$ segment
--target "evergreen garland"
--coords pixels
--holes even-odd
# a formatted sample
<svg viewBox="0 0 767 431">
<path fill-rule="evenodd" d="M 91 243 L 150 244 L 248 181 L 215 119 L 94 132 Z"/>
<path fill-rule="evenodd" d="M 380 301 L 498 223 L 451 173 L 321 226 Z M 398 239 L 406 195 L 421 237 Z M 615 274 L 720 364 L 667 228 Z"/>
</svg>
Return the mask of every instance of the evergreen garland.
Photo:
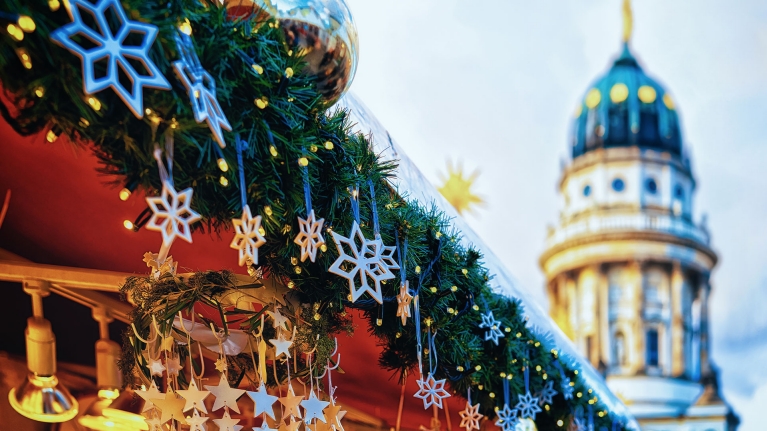
<svg viewBox="0 0 767 431">
<path fill-rule="evenodd" d="M 439 366 L 435 378 L 447 378 L 452 391 L 462 396 L 471 385 L 474 402 L 481 402 L 483 415 L 494 417 L 494 408 L 503 406 L 502 380 L 508 378 L 513 394 L 524 394 L 523 367 L 529 367 L 531 392 L 537 392 L 552 378 L 559 392 L 558 351 L 544 349 L 546 335 L 534 332 L 528 325 L 518 302 L 492 292 L 479 250 L 464 247 L 448 219 L 435 208 L 426 208 L 394 192 L 385 180 L 394 174 L 395 164 L 379 160 L 368 137 L 352 133 L 347 113 L 341 110 L 328 112 L 310 77 L 301 74 L 301 58 L 287 48 L 280 28 L 273 22 L 262 23 L 230 17 L 218 2 L 121 0 L 131 19 L 152 23 L 160 28 L 150 56 L 173 86 L 172 91 L 143 90 L 147 115 L 138 120 L 110 89 L 94 94 L 101 106 L 97 111 L 83 92 L 80 59 L 50 41 L 50 32 L 70 22 L 64 5 L 52 12 L 49 0 L 1 0 L 0 11 L 33 17 L 37 29 L 18 42 L 8 34 L 0 34 L 0 78 L 9 106 L 0 103 L 0 113 L 19 135 L 32 135 L 43 131 L 67 135 L 73 142 L 92 149 L 101 162 L 101 172 L 117 179 L 119 186 L 155 195 L 162 186 L 151 151 L 171 138 L 175 146 L 173 177 L 177 188 L 194 187 L 193 208 L 204 217 L 197 230 L 228 231 L 231 219 L 241 214 L 234 135 L 248 142 L 243 155 L 248 205 L 262 215 L 267 241 L 260 249 L 260 270 L 294 289 L 304 307 L 298 311 L 299 345 L 306 345 L 319 334 L 318 359 L 328 358 L 334 333 L 351 331 L 346 309 L 362 308 L 369 322 L 369 331 L 384 345 L 379 366 L 406 375 L 416 369 L 416 336 L 426 340 L 425 330 L 437 330 Z M 314 212 L 327 221 L 325 227 L 347 233 L 353 221 L 348 188 L 374 182 L 382 239 L 387 245 L 407 239 L 407 278 L 420 297 L 423 332 L 417 335 L 412 322 L 402 326 L 396 315 L 397 280 L 384 285 L 384 309 L 371 300 L 347 302 L 347 281 L 326 271 L 338 255 L 332 245 L 313 262 L 296 263 L 300 248 L 294 244 L 298 216 L 305 216 L 303 179 L 297 159 L 307 157 Z M 170 325 L 178 311 L 189 311 L 198 302 L 220 310 L 222 317 L 248 331 L 257 329 L 261 313 L 222 309 L 220 295 L 236 287 L 230 272 L 204 272 L 185 279 L 167 274 L 158 280 L 147 277 L 130 278 L 122 290 L 137 304 L 132 318 L 142 336 L 146 336 L 153 315 L 164 325 Z M 228 146 L 220 151 L 207 126 L 195 123 L 186 91 L 172 72 L 171 62 L 179 58 L 172 35 L 186 18 L 202 65 L 216 80 L 218 99 L 233 128 L 225 134 Z M 560 392 L 537 419 L 538 430 L 560 429 L 559 419 L 567 426 L 575 410 L 593 408 L 596 428 L 611 428 L 615 416 L 586 387 L 571 359 L 559 358 L 577 395 L 566 401 Z M 478 328 L 480 314 L 490 310 L 502 324 L 504 336 L 497 345 L 483 339 L 484 329 Z M 141 343 L 127 334 L 123 370 L 141 369 Z M 367 237 L 372 237 L 371 196 L 360 193 L 361 226 Z M 253 372 L 249 356 L 232 359 L 232 380 L 244 379 Z M 24 67 L 19 49 L 24 49 L 33 67 Z M 222 173 L 216 162 L 223 156 L 230 169 Z M 223 187 L 220 177 L 225 176 L 229 185 Z"/>
</svg>

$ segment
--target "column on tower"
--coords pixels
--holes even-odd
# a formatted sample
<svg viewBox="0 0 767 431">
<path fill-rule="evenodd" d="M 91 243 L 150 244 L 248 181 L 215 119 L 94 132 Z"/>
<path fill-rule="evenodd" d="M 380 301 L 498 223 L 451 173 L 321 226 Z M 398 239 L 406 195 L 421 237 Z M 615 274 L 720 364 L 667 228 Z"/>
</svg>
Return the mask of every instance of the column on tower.
<svg viewBox="0 0 767 431">
<path fill-rule="evenodd" d="M 684 283 L 684 274 L 680 262 L 676 261 L 672 263 L 671 278 L 671 357 L 671 376 L 676 377 L 684 376 L 686 370 L 685 346 L 686 345 L 685 328 L 684 322 L 685 318 L 685 313 L 683 297 Z"/>
</svg>

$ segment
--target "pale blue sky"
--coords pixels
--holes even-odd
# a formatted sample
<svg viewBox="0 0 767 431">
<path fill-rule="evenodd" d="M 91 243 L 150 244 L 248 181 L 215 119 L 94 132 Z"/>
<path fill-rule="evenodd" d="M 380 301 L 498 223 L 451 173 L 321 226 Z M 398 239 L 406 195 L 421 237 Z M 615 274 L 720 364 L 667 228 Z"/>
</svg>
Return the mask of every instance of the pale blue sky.
<svg viewBox="0 0 767 431">
<path fill-rule="evenodd" d="M 517 0 L 391 0 L 385 1 L 347 0 L 357 24 L 360 41 L 360 64 L 352 88 L 429 178 L 436 182 L 448 159 L 462 160 L 468 170 L 478 167 L 482 172 L 476 188 L 488 204 L 468 220 L 528 290 L 544 300 L 542 275 L 537 263 L 548 225 L 556 221 L 559 204 L 556 188 L 561 158 L 566 157 L 568 129 L 574 108 L 592 80 L 605 71 L 620 48 L 621 4 L 620 0 L 592 0 L 549 2 L 525 2 Z M 658 79 L 672 93 L 681 114 L 685 142 L 690 149 L 698 187 L 695 203 L 697 221 L 706 212 L 715 247 L 721 258 L 713 277 L 715 291 L 712 306 L 714 359 L 721 368 L 725 394 L 742 418 L 741 431 L 763 431 L 762 413 L 767 403 L 767 245 L 767 180 L 762 172 L 767 164 L 767 1 L 645 0 L 635 3 L 633 50 L 648 74 Z"/>
</svg>

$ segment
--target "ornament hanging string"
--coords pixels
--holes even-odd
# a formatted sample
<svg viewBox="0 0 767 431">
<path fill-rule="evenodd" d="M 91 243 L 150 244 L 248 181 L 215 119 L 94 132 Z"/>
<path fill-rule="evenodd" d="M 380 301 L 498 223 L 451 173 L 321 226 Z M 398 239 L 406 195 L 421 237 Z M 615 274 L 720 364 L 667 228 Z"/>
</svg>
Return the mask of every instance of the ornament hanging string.
<svg viewBox="0 0 767 431">
<path fill-rule="evenodd" d="M 368 183 L 370 191 L 371 201 L 371 209 L 373 221 L 374 235 L 376 239 L 380 239 L 380 230 L 376 198 L 374 183 L 371 179 L 368 179 Z"/>
<path fill-rule="evenodd" d="M 308 166 L 302 166 L 301 170 L 302 172 L 303 187 L 305 202 L 306 212 L 307 216 L 312 212 L 312 208 L 311 195 L 309 180 Z"/>
<path fill-rule="evenodd" d="M 246 194 L 245 179 L 244 171 L 243 158 L 242 154 L 245 149 L 247 145 L 247 141 L 241 140 L 239 134 L 235 136 L 236 143 L 236 147 L 237 153 L 240 193 L 241 205 L 243 212 L 247 204 Z"/>
<path fill-rule="evenodd" d="M 400 273 L 401 285 L 405 285 L 407 275 L 406 272 L 406 263 L 408 240 L 406 235 L 400 246 L 398 229 L 395 229 L 395 241 L 397 245 L 398 253 L 398 258 L 400 269 Z"/>
<path fill-rule="evenodd" d="M 508 406 L 510 401 L 510 395 L 509 380 L 505 378 L 504 377 L 503 382 L 504 402 L 506 406 Z"/>
<path fill-rule="evenodd" d="M 172 171 L 173 173 L 173 162 L 174 142 L 172 134 L 165 134 L 165 148 L 167 168 L 166 167 L 162 160 L 162 151 L 159 146 L 155 144 L 155 148 L 153 154 L 158 166 L 159 175 L 162 183 L 167 185 L 169 189 L 174 187 Z M 162 265 L 165 261 L 169 253 L 173 241 L 171 240 L 167 242 L 163 240 L 157 259 L 158 265 Z"/>
<path fill-rule="evenodd" d="M 587 408 L 588 408 L 588 429 L 593 431 L 594 427 L 593 407 L 590 403 L 589 404 Z"/>
<path fill-rule="evenodd" d="M 528 393 L 530 392 L 529 383 L 529 372 L 530 374 L 529 367 L 530 367 L 529 360 L 529 351 L 527 355 L 526 353 L 526 363 L 524 367 L 524 374 L 525 392 Z"/>
<path fill-rule="evenodd" d="M 356 222 L 360 225 L 360 213 L 358 195 L 359 197 L 359 185 L 356 183 L 354 187 L 350 187 L 351 201 L 351 205 L 353 214 Z"/>
<path fill-rule="evenodd" d="M 438 364 L 438 357 L 435 345 L 436 332 L 439 330 L 435 329 L 433 334 L 429 327 L 427 331 L 428 342 L 429 346 L 429 351 L 428 355 L 429 361 L 429 374 L 434 375 Z M 434 356 L 433 366 L 432 364 L 432 356 Z"/>
</svg>

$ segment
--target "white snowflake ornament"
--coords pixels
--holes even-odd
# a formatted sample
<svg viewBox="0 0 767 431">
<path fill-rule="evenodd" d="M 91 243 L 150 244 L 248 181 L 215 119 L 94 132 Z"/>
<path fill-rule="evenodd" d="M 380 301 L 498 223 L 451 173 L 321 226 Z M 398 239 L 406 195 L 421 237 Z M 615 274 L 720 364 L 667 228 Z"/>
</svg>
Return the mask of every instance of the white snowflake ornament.
<svg viewBox="0 0 767 431">
<path fill-rule="evenodd" d="M 301 247 L 301 255 L 300 259 L 302 263 L 308 258 L 311 262 L 315 262 L 317 250 L 326 243 L 322 235 L 322 230 L 324 223 L 324 219 L 317 219 L 313 210 L 309 214 L 306 219 L 298 218 L 299 228 L 299 232 L 293 242 Z"/>
<path fill-rule="evenodd" d="M 549 380 L 538 395 L 538 405 L 542 406 L 546 404 L 553 404 L 553 397 L 556 396 L 557 392 L 553 387 L 555 383 L 551 380 Z"/>
<path fill-rule="evenodd" d="M 261 226 L 262 216 L 253 217 L 250 209 L 247 204 L 243 209 L 242 215 L 240 219 L 231 219 L 235 230 L 235 234 L 230 247 L 239 251 L 239 265 L 242 266 L 250 261 L 254 264 L 258 264 L 258 248 L 267 242 L 261 232 Z"/>
<path fill-rule="evenodd" d="M 564 377 L 561 383 L 560 387 L 563 395 L 566 400 L 570 400 L 573 398 L 574 388 L 570 383 L 571 383 L 570 379 L 568 377 Z"/>
<path fill-rule="evenodd" d="M 163 245 L 168 247 L 178 237 L 192 244 L 190 224 L 200 220 L 201 216 L 190 208 L 193 192 L 193 188 L 188 188 L 178 193 L 169 181 L 163 181 L 161 195 L 157 197 L 147 197 L 146 200 L 153 214 L 146 225 L 147 230 L 162 232 Z"/>
<path fill-rule="evenodd" d="M 533 397 L 531 393 L 529 391 L 523 395 L 519 395 L 518 402 L 514 408 L 519 412 L 519 417 L 524 418 L 529 418 L 534 420 L 537 413 L 542 411 L 538 403 L 538 397 Z"/>
<path fill-rule="evenodd" d="M 505 403 L 504 407 L 497 412 L 497 419 L 495 425 L 499 427 L 504 431 L 513 431 L 519 421 L 518 417 L 518 413 L 517 409 L 512 409 Z"/>
<path fill-rule="evenodd" d="M 333 231 L 332 236 L 338 250 L 339 256 L 328 271 L 348 280 L 351 293 L 351 301 L 355 302 L 367 291 L 378 303 L 383 304 L 381 281 L 393 279 L 394 275 L 390 270 L 392 262 L 384 261 L 384 246 L 380 239 L 369 240 L 364 237 L 358 223 L 355 220 L 349 237 L 345 237 Z M 373 285 L 369 285 L 371 280 Z"/>
<path fill-rule="evenodd" d="M 445 379 L 435 380 L 432 374 L 429 373 L 426 380 L 422 379 L 416 380 L 420 390 L 413 396 L 422 399 L 424 403 L 424 409 L 426 409 L 430 406 L 435 405 L 439 408 L 443 408 L 443 399 L 451 396 L 444 388 L 445 384 Z"/>
<path fill-rule="evenodd" d="M 493 341 L 495 345 L 498 345 L 499 339 L 504 337 L 504 335 L 500 328 L 501 328 L 501 322 L 495 319 L 492 311 L 488 310 L 486 314 L 481 314 L 482 321 L 479 325 L 480 328 L 487 328 L 487 330 L 484 337 L 485 341 Z"/>
</svg>

